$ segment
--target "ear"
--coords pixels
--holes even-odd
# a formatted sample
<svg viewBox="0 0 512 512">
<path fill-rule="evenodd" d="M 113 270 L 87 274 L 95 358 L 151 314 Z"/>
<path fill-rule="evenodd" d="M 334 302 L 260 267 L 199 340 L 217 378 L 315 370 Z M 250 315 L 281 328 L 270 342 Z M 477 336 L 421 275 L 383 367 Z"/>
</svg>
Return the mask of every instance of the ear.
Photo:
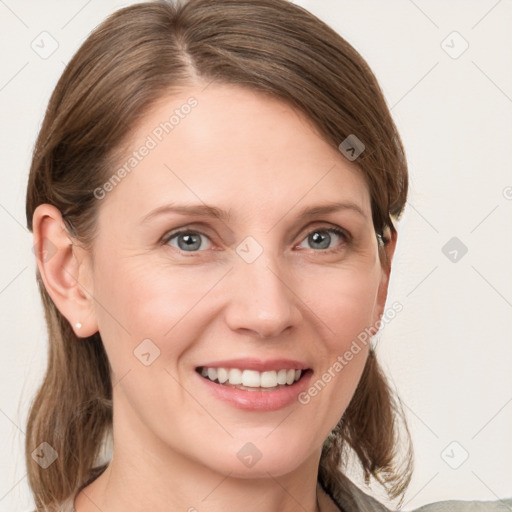
<svg viewBox="0 0 512 512">
<path fill-rule="evenodd" d="M 386 242 L 383 246 L 379 244 L 378 252 L 380 257 L 382 274 L 377 296 L 375 324 L 380 319 L 384 312 L 387 297 L 391 266 L 397 242 L 397 231 L 392 232 L 389 228 L 386 228 L 384 235 Z"/>
<path fill-rule="evenodd" d="M 41 278 L 48 293 L 61 314 L 69 321 L 77 337 L 88 337 L 98 331 L 93 304 L 92 275 L 91 259 L 89 254 L 84 250 L 76 245 L 68 231 L 59 210 L 50 204 L 40 204 L 34 212 L 33 219 L 34 251 L 38 268 Z M 77 322 L 81 324 L 80 328 L 76 326 Z"/>
</svg>

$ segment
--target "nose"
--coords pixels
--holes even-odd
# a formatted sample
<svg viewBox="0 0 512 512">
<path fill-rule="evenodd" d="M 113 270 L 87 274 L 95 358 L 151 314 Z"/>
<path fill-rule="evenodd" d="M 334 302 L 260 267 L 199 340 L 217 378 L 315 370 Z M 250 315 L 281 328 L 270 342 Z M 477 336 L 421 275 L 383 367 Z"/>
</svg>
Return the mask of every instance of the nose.
<svg viewBox="0 0 512 512">
<path fill-rule="evenodd" d="M 300 310 L 300 302 L 289 272 L 281 272 L 275 259 L 270 256 L 266 250 L 254 262 L 248 263 L 242 259 L 237 261 L 230 277 L 229 290 L 229 302 L 226 313 L 226 320 L 232 331 L 245 332 L 264 338 L 277 337 L 286 330 L 298 326 L 302 318 Z"/>
</svg>

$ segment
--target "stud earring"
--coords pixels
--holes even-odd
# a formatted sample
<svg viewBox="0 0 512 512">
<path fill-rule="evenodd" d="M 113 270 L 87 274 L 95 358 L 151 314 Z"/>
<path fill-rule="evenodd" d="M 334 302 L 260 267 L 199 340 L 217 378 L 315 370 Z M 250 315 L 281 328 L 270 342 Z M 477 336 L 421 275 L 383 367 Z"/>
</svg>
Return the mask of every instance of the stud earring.
<svg viewBox="0 0 512 512">
<path fill-rule="evenodd" d="M 80 329 L 82 326 L 83 325 L 79 322 L 78 321 L 75 325 L 77 329 Z"/>
</svg>

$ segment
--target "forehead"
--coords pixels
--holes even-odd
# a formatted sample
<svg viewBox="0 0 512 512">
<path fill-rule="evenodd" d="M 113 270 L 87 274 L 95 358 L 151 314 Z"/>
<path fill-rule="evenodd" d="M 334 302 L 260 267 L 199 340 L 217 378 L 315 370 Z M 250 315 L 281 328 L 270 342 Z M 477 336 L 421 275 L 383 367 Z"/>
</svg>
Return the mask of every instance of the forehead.
<svg viewBox="0 0 512 512">
<path fill-rule="evenodd" d="M 228 203 L 234 210 L 258 212 L 269 215 L 297 204 L 318 203 L 319 199 L 329 202 L 349 199 L 369 213 L 370 205 L 368 189 L 360 169 L 341 155 L 337 148 L 324 140 L 306 116 L 279 99 L 239 86 L 217 84 L 188 89 L 176 94 L 160 98 L 133 130 L 127 148 L 118 160 L 116 169 L 124 168 L 123 178 L 108 195 L 108 203 L 130 205 L 128 215 L 143 215 L 156 206 L 172 201 L 201 202 L 220 205 Z"/>
</svg>

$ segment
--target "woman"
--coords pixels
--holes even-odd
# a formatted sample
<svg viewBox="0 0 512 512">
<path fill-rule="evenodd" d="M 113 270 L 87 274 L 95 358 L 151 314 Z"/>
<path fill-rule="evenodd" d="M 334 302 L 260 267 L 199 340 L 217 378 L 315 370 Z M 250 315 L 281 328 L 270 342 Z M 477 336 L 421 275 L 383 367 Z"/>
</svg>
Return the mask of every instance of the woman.
<svg viewBox="0 0 512 512">
<path fill-rule="evenodd" d="M 357 488 L 342 472 L 351 452 L 357 456 L 367 482 L 374 476 L 393 498 L 403 497 L 412 473 L 412 451 L 406 425 L 400 440 L 397 421 L 404 415 L 376 360 L 369 340 L 383 322 L 390 271 L 397 235 L 392 219 L 398 219 L 406 203 L 408 179 L 404 150 L 376 79 L 361 56 L 340 36 L 308 12 L 284 0 L 193 0 L 177 5 L 162 1 L 132 5 L 113 14 L 90 35 L 66 68 L 52 96 L 34 153 L 27 191 L 27 225 L 34 234 L 40 287 L 51 346 L 46 376 L 31 408 L 26 431 L 26 459 L 37 510 L 102 511 L 175 510 L 319 511 L 388 510 Z M 100 450 L 112 435 L 112 458 L 100 463 Z M 501 503 L 481 503 L 479 510 L 500 510 Z M 427 511 L 443 510 L 443 504 L 431 504 Z M 399 455 L 398 443 L 408 447 Z"/>
</svg>

